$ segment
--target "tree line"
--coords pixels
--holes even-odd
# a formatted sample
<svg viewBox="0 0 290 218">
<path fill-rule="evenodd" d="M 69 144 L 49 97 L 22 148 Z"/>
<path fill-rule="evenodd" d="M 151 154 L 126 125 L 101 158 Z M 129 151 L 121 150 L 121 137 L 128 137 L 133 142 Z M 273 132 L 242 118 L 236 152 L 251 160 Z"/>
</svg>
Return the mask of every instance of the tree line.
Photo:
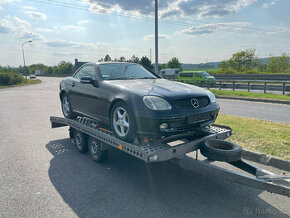
<svg viewBox="0 0 290 218">
<path fill-rule="evenodd" d="M 229 73 L 233 71 L 240 72 L 250 72 L 254 73 L 258 71 L 258 72 L 279 73 L 283 73 L 290 69 L 290 60 L 289 56 L 285 53 L 284 53 L 280 56 L 271 56 L 269 59 L 268 63 L 264 63 L 263 59 L 259 59 L 255 53 L 255 49 L 247 49 L 247 50 L 237 52 L 237 53 L 233 54 L 231 58 L 229 60 L 225 60 L 220 63 L 220 67 L 222 71 Z"/>
</svg>

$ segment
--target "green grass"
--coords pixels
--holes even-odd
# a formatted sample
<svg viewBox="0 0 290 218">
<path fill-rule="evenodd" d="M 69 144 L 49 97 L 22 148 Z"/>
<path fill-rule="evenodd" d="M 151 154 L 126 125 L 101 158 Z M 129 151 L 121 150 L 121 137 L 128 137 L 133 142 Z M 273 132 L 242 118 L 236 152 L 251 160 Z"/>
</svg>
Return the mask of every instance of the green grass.
<svg viewBox="0 0 290 218">
<path fill-rule="evenodd" d="M 28 79 L 26 84 L 25 80 L 22 82 L 18 84 L 14 85 L 0 85 L 0 89 L 5 88 L 13 87 L 22 86 L 34 84 L 40 83 L 42 81 L 38 79 Z"/>
<path fill-rule="evenodd" d="M 210 91 L 214 93 L 217 96 L 228 96 L 235 97 L 252 98 L 262 99 L 277 100 L 290 101 L 290 94 L 285 95 L 281 95 L 266 93 L 267 94 L 261 93 L 255 93 L 244 91 L 231 91 L 221 90 L 211 89 Z"/>
<path fill-rule="evenodd" d="M 246 149 L 263 153 L 278 157 L 286 160 L 290 160 L 290 125 L 253 119 L 247 118 L 238 117 L 229 115 L 220 114 L 216 122 L 216 123 L 229 126 L 233 129 L 234 133 L 228 140 L 229 140 L 241 146 Z"/>
</svg>

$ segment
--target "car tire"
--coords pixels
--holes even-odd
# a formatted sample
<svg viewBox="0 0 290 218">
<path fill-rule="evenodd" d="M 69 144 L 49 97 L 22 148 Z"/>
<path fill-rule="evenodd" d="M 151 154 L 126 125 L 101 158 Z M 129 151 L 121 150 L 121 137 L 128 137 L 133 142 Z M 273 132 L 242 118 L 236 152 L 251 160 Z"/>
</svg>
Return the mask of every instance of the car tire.
<svg viewBox="0 0 290 218">
<path fill-rule="evenodd" d="M 108 150 L 103 150 L 103 145 L 100 141 L 93 137 L 89 137 L 88 144 L 88 148 L 90 156 L 93 160 L 99 163 L 103 162 L 107 159 L 108 155 Z"/>
<path fill-rule="evenodd" d="M 68 118 L 73 119 L 77 117 L 77 116 L 72 110 L 69 98 L 67 94 L 65 93 L 61 95 L 61 106 L 63 114 L 66 118 Z"/>
<path fill-rule="evenodd" d="M 217 161 L 229 162 L 233 162 L 237 161 L 241 159 L 242 152 L 242 148 L 239 146 L 231 142 L 222 140 L 214 139 L 215 140 L 211 140 L 203 142 L 200 146 L 200 148 L 201 154 L 209 159 Z"/>
<path fill-rule="evenodd" d="M 88 136 L 85 134 L 77 130 L 75 130 L 74 133 L 74 142 L 77 150 L 81 153 L 83 153 L 87 151 L 88 145 L 88 139 L 87 141 Z"/>
<path fill-rule="evenodd" d="M 111 128 L 115 136 L 122 140 L 129 142 L 133 141 L 136 135 L 136 124 L 134 116 L 132 112 L 126 104 L 122 102 L 117 102 L 113 107 L 111 111 L 110 120 L 110 122 Z M 120 113 L 117 112 L 119 111 Z"/>
</svg>

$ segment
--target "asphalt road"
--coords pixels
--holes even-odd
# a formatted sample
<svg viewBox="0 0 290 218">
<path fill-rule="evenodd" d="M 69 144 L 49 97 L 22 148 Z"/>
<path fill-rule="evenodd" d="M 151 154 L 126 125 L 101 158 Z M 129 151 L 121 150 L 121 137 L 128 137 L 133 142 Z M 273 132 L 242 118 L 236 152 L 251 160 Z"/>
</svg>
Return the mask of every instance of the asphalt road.
<svg viewBox="0 0 290 218">
<path fill-rule="evenodd" d="M 290 123 L 290 105 L 276 104 L 257 102 L 244 101 L 236 100 L 221 99 L 217 99 L 221 107 L 221 108 L 220 112 L 224 114 L 228 114 L 232 115 L 259 119 L 271 121 L 276 122 L 286 123 Z"/>
<path fill-rule="evenodd" d="M 94 162 L 85 154 L 78 153 L 68 138 L 68 128 L 50 129 L 49 115 L 61 116 L 61 112 L 58 97 L 58 78 L 44 78 L 41 84 L 0 90 L 0 217 L 159 217 L 245 217 L 249 216 L 262 217 L 290 217 L 290 199 L 286 197 L 235 184 L 200 174 L 186 171 L 171 163 L 146 164 L 136 159 L 118 151 L 112 151 L 107 162 L 101 165 Z"/>
</svg>

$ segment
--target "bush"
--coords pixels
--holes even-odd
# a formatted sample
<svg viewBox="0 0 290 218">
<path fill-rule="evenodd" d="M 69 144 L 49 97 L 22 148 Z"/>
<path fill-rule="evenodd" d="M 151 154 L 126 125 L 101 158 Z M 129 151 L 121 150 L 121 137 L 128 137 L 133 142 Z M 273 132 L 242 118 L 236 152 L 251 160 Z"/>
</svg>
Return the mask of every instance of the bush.
<svg viewBox="0 0 290 218">
<path fill-rule="evenodd" d="M 24 81 L 23 77 L 19 74 L 16 73 L 9 69 L 0 69 L 0 85 L 13 85 L 18 84 Z"/>
</svg>

